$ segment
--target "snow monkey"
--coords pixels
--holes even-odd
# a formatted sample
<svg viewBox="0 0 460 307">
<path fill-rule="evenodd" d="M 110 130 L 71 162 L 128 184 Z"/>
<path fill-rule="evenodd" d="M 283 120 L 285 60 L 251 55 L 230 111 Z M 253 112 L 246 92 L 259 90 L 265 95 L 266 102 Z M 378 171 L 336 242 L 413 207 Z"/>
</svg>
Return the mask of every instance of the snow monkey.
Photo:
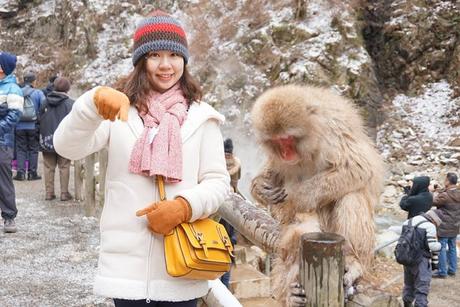
<svg viewBox="0 0 460 307">
<path fill-rule="evenodd" d="M 251 192 L 256 200 L 263 205 L 271 204 L 273 214 L 282 223 L 281 242 L 274 270 L 274 289 L 279 299 L 284 305 L 288 305 L 290 284 L 298 280 L 298 252 L 300 237 L 303 233 L 320 231 L 341 234 L 346 240 L 344 249 L 346 269 L 344 277 L 344 285 L 349 288 L 365 271 L 372 258 L 375 238 L 373 216 L 374 206 L 378 203 L 383 184 L 384 169 L 382 160 L 370 138 L 366 135 L 362 119 L 353 103 L 329 89 L 309 86 L 288 85 L 271 89 L 261 95 L 255 102 L 251 115 L 256 136 L 268 158 L 262 173 L 253 179 Z"/>
</svg>

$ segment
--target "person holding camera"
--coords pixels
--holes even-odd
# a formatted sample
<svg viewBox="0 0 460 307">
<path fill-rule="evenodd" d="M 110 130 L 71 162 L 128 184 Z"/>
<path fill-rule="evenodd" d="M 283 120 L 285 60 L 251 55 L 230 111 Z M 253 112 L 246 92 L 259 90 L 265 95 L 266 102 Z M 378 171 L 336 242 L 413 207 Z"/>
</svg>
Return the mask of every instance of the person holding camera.
<svg viewBox="0 0 460 307">
<path fill-rule="evenodd" d="M 448 276 L 446 275 L 455 276 L 457 268 L 456 238 L 459 233 L 460 213 L 460 191 L 457 187 L 458 178 L 455 173 L 448 173 L 445 179 L 445 188 L 434 195 L 433 205 L 437 207 L 442 217 L 443 223 L 438 228 L 438 238 L 441 245 L 441 249 L 439 257 L 439 268 L 438 273 L 433 275 L 434 278 L 445 278 Z"/>
<path fill-rule="evenodd" d="M 408 186 L 404 187 L 404 193 L 407 194 L 401 198 L 400 205 L 401 209 L 408 212 L 408 219 L 426 212 L 432 207 L 433 203 L 433 195 L 429 192 L 430 180 L 429 176 L 422 176 L 416 177 L 413 180 L 412 186 Z"/>
</svg>

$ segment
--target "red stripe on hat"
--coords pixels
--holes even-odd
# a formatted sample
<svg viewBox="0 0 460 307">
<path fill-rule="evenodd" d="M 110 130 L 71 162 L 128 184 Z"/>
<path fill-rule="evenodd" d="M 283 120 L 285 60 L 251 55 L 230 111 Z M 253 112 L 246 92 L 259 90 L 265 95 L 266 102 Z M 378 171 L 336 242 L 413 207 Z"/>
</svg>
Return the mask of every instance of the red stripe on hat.
<svg viewBox="0 0 460 307">
<path fill-rule="evenodd" d="M 134 39 L 136 41 L 145 34 L 151 32 L 158 32 L 163 31 L 168 32 L 172 32 L 176 33 L 181 36 L 185 39 L 186 37 L 185 33 L 182 28 L 170 23 L 161 23 L 159 24 L 148 24 L 139 29 L 135 32 Z"/>
</svg>

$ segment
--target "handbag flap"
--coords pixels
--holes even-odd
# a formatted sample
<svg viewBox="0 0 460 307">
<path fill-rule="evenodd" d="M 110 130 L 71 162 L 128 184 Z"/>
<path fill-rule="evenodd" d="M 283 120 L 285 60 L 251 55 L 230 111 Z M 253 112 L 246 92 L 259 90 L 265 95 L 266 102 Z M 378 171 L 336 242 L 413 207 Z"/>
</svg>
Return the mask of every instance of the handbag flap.
<svg viewBox="0 0 460 307">
<path fill-rule="evenodd" d="M 232 251 L 233 249 L 230 239 L 223 225 L 216 222 L 211 219 L 207 218 L 207 219 L 198 220 L 192 223 L 184 223 L 180 224 L 186 235 L 188 240 L 193 247 L 199 249 L 203 248 L 203 244 L 209 249 L 229 250 Z"/>
</svg>

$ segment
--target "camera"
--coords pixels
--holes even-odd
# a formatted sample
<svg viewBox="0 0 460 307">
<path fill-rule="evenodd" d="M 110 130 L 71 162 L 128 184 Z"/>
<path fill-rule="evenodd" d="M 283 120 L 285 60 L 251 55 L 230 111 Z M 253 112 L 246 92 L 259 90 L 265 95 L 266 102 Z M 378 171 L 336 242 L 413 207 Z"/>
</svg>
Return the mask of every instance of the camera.
<svg viewBox="0 0 460 307">
<path fill-rule="evenodd" d="M 438 255 L 440 254 L 436 253 L 432 253 L 431 262 L 432 270 L 437 270 L 439 267 L 439 262 Z"/>
<path fill-rule="evenodd" d="M 404 185 L 403 190 L 405 194 L 409 194 L 410 190 L 411 190 L 411 186 L 407 185 L 409 186 L 405 186 Z"/>
</svg>

